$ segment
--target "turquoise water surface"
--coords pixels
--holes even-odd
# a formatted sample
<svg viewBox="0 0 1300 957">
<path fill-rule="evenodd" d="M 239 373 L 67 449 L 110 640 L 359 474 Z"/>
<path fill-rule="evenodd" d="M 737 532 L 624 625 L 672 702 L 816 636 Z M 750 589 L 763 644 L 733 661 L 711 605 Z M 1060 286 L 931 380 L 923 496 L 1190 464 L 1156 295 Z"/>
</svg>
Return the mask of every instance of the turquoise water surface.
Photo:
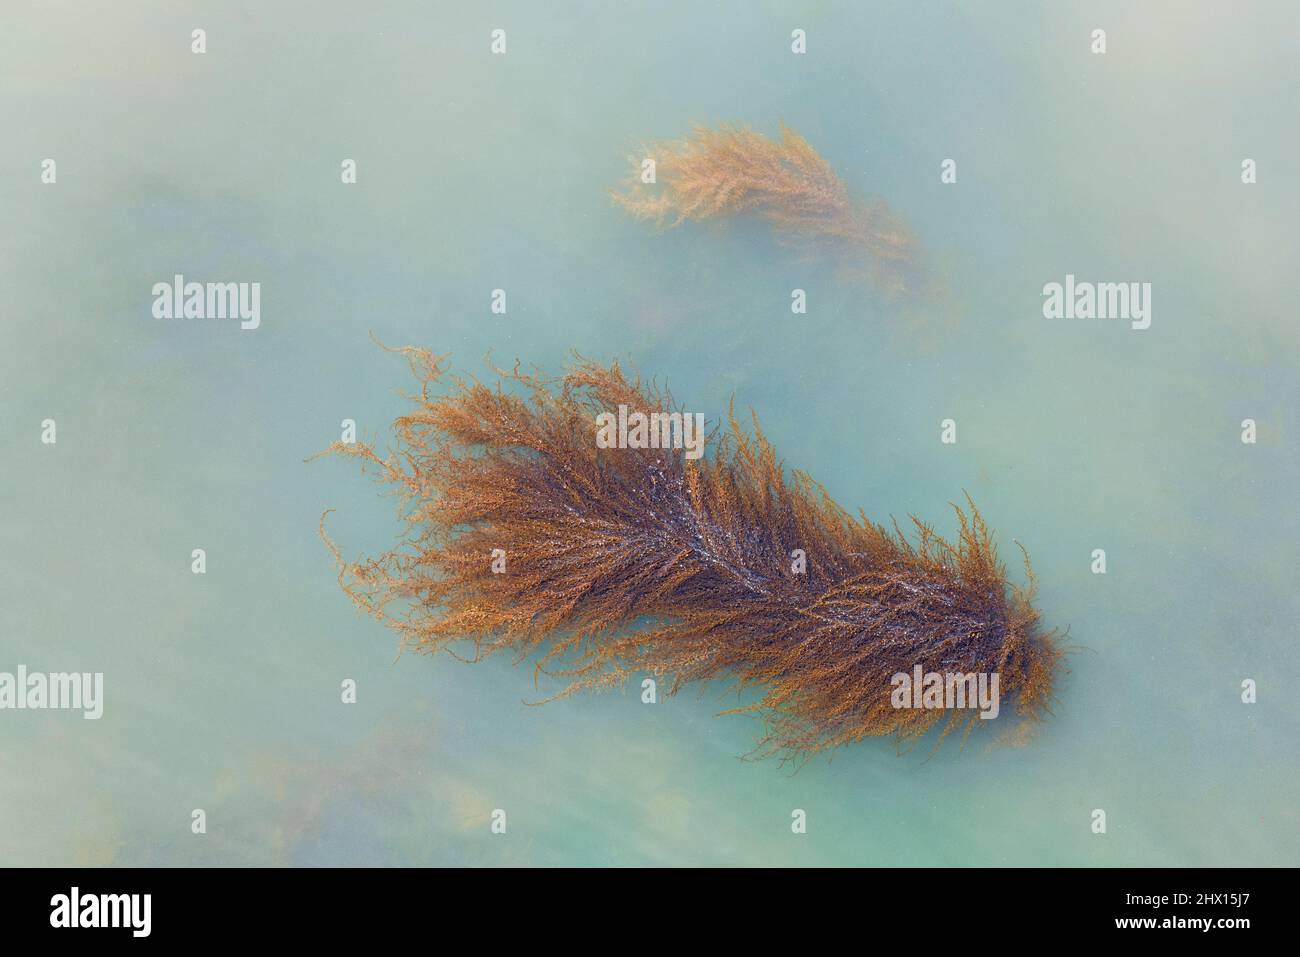
<svg viewBox="0 0 1300 957">
<path fill-rule="evenodd" d="M 9 0 L 0 32 L 0 670 L 104 672 L 104 717 L 56 711 L 0 711 L 0 864 L 1295 865 L 1300 855 L 1297 681 L 1300 334 L 1293 291 L 1300 210 L 1300 17 L 1292 3 L 386 3 L 61 3 Z M 1025 745 L 897 752 L 890 741 L 863 742 L 801 769 L 743 760 L 759 729 L 714 688 L 642 705 L 637 688 L 528 707 L 550 689 L 504 658 L 474 665 L 398 652 L 395 636 L 351 608 L 316 529 L 322 512 L 350 558 L 389 549 L 402 529 L 392 500 L 346 461 L 303 461 L 336 439 L 344 418 L 383 442 L 411 380 L 369 336 L 451 352 L 458 371 L 484 372 L 483 356 L 559 369 L 571 353 L 629 360 L 709 417 L 752 406 L 786 463 L 808 470 L 845 506 L 881 520 L 915 514 L 952 532 L 951 502 L 970 492 L 1010 558 L 1023 542 L 1042 581 L 1037 606 L 1077 644 L 1054 714 Z M 726 121 L 797 129 L 860 195 L 883 197 L 920 237 L 946 293 L 907 308 L 789 253 L 757 222 L 692 225 L 661 233 L 624 215 L 608 198 L 642 143 Z M 153 318 L 151 287 L 174 276 L 261 283 L 261 325 Z M 1152 283 L 1152 325 L 1043 318 L 1042 287 L 1065 278 Z M 791 289 L 808 291 L 807 315 L 790 313 Z M 956 445 L 938 441 L 945 418 L 958 422 Z M 806 30 L 807 54 L 791 53 L 791 30 Z M 495 288 L 509 294 L 505 316 L 488 308 Z M 492 810 L 508 812 L 507 834 L 491 833 Z M 190 573 L 194 548 L 206 550 L 207 574 Z M 807 811 L 807 834 L 790 832 L 794 808 Z M 1095 28 L 1107 30 L 1107 53 L 1089 52 Z M 339 164 L 352 158 L 359 181 L 342 185 Z M 940 183 L 944 159 L 957 160 L 957 183 Z M 1258 442 L 1240 441 L 1244 418 L 1257 420 Z M 40 442 L 44 419 L 57 421 L 57 444 Z M 496 28 L 507 31 L 506 55 L 488 49 Z M 190 52 L 193 29 L 206 30 L 207 53 Z M 1257 682 L 1258 703 L 1241 703 L 1243 680 Z M 1244 158 L 1257 161 L 1258 182 L 1242 184 Z M 357 703 L 340 702 L 343 680 L 356 680 Z M 41 183 L 44 159 L 57 161 L 57 182 Z M 191 832 L 192 810 L 206 811 L 206 834 Z"/>
</svg>

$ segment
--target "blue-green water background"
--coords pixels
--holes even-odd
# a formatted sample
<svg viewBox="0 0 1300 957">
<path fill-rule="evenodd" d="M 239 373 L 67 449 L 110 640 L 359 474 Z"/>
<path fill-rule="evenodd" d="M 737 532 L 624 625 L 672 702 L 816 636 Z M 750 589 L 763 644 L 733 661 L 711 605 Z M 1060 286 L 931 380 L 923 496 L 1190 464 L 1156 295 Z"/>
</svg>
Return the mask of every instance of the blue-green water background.
<svg viewBox="0 0 1300 957">
<path fill-rule="evenodd" d="M 1297 319 L 1300 18 L 1293 3 L 462 4 L 194 3 L 88 4 L 6 0 L 0 39 L 0 669 L 104 671 L 106 712 L 98 723 L 63 712 L 0 712 L 0 862 L 11 864 L 1296 864 L 1300 843 L 1297 759 Z M 371 344 L 426 344 L 476 373 L 485 355 L 558 369 L 569 352 L 631 359 L 694 409 L 718 416 L 732 395 L 755 410 L 786 461 L 811 471 L 843 505 L 881 519 L 915 513 L 951 531 L 950 502 L 969 490 L 1004 546 L 1023 541 L 1041 579 L 1040 610 L 1080 643 L 1053 717 L 1027 745 L 899 756 L 887 741 L 856 745 L 800 771 L 741 760 L 759 728 L 712 692 L 643 705 L 634 690 L 527 708 L 539 695 L 526 668 L 397 655 L 394 636 L 351 609 L 316 530 L 323 509 L 349 557 L 387 549 L 400 531 L 393 503 L 346 461 L 303 461 L 335 438 L 344 417 L 381 439 L 404 406 L 405 365 Z M 656 232 L 622 214 L 607 197 L 641 142 L 728 120 L 775 133 L 782 118 L 807 138 L 859 194 L 884 197 L 914 228 L 944 275 L 950 297 L 922 321 L 790 255 L 753 223 Z M 199 280 L 261 281 L 263 327 L 151 319 L 151 285 L 178 272 Z M 1153 326 L 1044 320 L 1040 288 L 1065 276 L 1153 283 Z M 808 289 L 809 315 L 790 314 L 792 288 Z M 489 31 L 507 30 L 508 55 L 489 55 Z M 939 444 L 939 422 L 957 419 L 959 444 Z M 508 290 L 508 315 L 489 313 L 491 289 Z M 342 159 L 358 160 L 359 184 L 339 183 Z M 1240 183 L 1242 158 L 1258 160 L 1259 184 Z M 38 181 L 43 158 L 58 160 L 57 186 Z M 1258 445 L 1238 439 L 1244 417 L 1259 420 Z M 190 809 L 207 811 L 208 834 L 190 834 Z M 39 443 L 44 418 L 58 420 L 57 446 Z M 1088 52 L 1095 27 L 1108 30 L 1108 54 Z M 808 54 L 790 53 L 791 29 L 808 31 Z M 1240 703 L 1242 679 L 1258 681 L 1259 704 Z M 508 811 L 507 835 L 489 833 L 492 809 Z M 808 811 L 808 834 L 791 834 L 791 809 Z M 945 157 L 958 160 L 958 184 L 939 183 Z M 1107 549 L 1108 574 L 1090 573 L 1092 549 Z M 340 703 L 342 679 L 358 681 L 358 704 Z M 195 547 L 207 549 L 207 576 L 189 572 Z M 208 53 L 189 52 L 193 28 L 207 29 Z M 1108 834 L 1090 832 L 1092 809 L 1107 811 Z"/>
</svg>

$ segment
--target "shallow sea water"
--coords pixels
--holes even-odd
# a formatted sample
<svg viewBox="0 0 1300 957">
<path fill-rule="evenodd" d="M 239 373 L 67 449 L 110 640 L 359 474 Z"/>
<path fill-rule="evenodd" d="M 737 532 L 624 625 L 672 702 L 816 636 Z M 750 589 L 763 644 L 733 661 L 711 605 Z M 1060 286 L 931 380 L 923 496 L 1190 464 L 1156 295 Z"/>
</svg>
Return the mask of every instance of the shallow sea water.
<svg viewBox="0 0 1300 957">
<path fill-rule="evenodd" d="M 1298 15 L 1293 4 L 780 3 L 487 4 L 145 3 L 119 7 L 14 0 L 0 34 L 0 503 L 0 669 L 104 671 L 104 718 L 56 712 L 0 712 L 0 862 L 8 864 L 452 864 L 1277 865 L 1300 857 L 1296 630 L 1299 327 L 1295 312 Z M 542 695 L 529 668 L 398 654 L 394 636 L 351 609 L 316 530 L 322 511 L 349 557 L 383 551 L 401 530 L 391 501 L 345 461 L 303 461 L 333 441 L 345 417 L 380 439 L 405 406 L 406 366 L 369 336 L 451 352 L 458 371 L 484 372 L 483 357 L 559 369 L 571 353 L 629 360 L 709 417 L 751 406 L 786 462 L 809 471 L 846 507 L 880 520 L 914 513 L 952 531 L 950 503 L 970 492 L 1010 558 L 1023 542 L 1041 581 L 1038 608 L 1078 644 L 1054 715 L 1026 745 L 898 753 L 889 741 L 863 742 L 800 770 L 742 760 L 759 728 L 715 688 L 643 705 L 635 689 L 528 707 Z M 945 300 L 909 311 L 779 247 L 760 224 L 737 222 L 660 232 L 626 217 L 608 198 L 641 143 L 732 120 L 775 135 L 782 120 L 801 133 L 860 195 L 882 197 L 915 229 L 946 284 Z M 151 318 L 151 286 L 174 275 L 262 283 L 262 327 Z M 1065 278 L 1152 282 L 1153 325 L 1043 319 L 1041 288 Z M 790 314 L 790 289 L 808 290 L 808 315 Z M 508 54 L 489 55 L 489 32 L 507 29 Z M 359 183 L 339 184 L 342 158 L 358 160 Z M 508 315 L 488 311 L 493 288 L 508 290 Z M 58 160 L 58 185 L 39 183 L 44 157 Z M 958 421 L 957 445 L 939 443 L 940 420 Z M 1108 54 L 1090 55 L 1088 35 L 1106 28 Z M 38 442 L 44 418 L 58 421 L 57 446 Z M 489 833 L 492 809 L 507 809 L 507 835 Z M 207 575 L 190 574 L 191 549 L 207 550 Z M 208 834 L 190 834 L 191 809 L 207 811 Z M 808 31 L 808 54 L 789 52 L 793 28 Z M 808 834 L 791 834 L 791 809 L 807 810 Z M 1258 184 L 1240 183 L 1244 157 L 1259 162 Z M 1239 441 L 1245 417 L 1259 421 L 1257 445 Z M 339 703 L 342 679 L 357 680 L 358 703 Z M 956 158 L 958 183 L 940 184 L 939 164 Z M 208 53 L 189 52 L 194 27 L 207 29 Z M 1107 574 L 1090 573 L 1092 549 L 1107 550 Z M 1245 678 L 1258 682 L 1258 704 L 1240 702 Z M 1090 832 L 1095 808 L 1107 811 L 1108 833 Z"/>
</svg>

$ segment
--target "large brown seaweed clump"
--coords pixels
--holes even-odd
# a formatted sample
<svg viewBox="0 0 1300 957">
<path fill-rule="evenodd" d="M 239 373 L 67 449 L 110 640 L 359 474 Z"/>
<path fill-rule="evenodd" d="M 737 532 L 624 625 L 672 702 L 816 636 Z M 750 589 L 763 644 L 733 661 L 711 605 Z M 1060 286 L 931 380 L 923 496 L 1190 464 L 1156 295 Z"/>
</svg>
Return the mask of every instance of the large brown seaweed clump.
<svg viewBox="0 0 1300 957">
<path fill-rule="evenodd" d="M 830 166 L 801 136 L 782 124 L 780 140 L 772 140 L 744 126 L 724 124 L 717 129 L 697 126 L 690 137 L 647 146 L 644 158 L 633 157 L 635 169 L 623 191 L 613 193 L 614 200 L 636 217 L 674 226 L 688 220 L 702 220 L 753 214 L 771 222 L 777 239 L 813 257 L 829 260 L 852 279 L 866 279 L 889 293 L 917 292 L 927 283 L 919 248 L 909 229 L 880 200 L 858 201 Z M 642 164 L 644 159 L 654 159 L 654 182 L 645 181 Z"/>
<path fill-rule="evenodd" d="M 342 585 L 360 606 L 394 626 L 411 646 L 430 653 L 468 642 L 475 659 L 503 650 L 519 661 L 536 654 L 537 669 L 568 681 L 567 691 L 619 685 L 630 676 L 657 675 L 674 692 L 687 683 L 729 678 L 738 690 L 757 689 L 762 696 L 744 708 L 766 719 L 759 752 L 803 756 L 876 735 L 912 739 L 942 722 L 944 734 L 976 718 L 972 710 L 899 709 L 891 700 L 893 675 L 914 671 L 998 673 L 1003 701 L 1031 720 L 1046 711 L 1059 652 L 1051 635 L 1040 634 L 1030 592 L 1009 584 L 979 512 L 957 508 L 960 536 L 951 544 L 916 519 L 913 538 L 844 511 L 805 473 L 787 476 L 756 422 L 751 436 L 731 413 L 728 428 L 712 430 L 709 455 L 691 460 L 680 449 L 597 448 L 596 415 L 615 410 L 672 411 L 671 396 L 612 367 L 582 361 L 560 378 L 500 371 L 507 388 L 456 379 L 447 394 L 433 394 L 443 359 L 421 349 L 402 349 L 422 384 L 413 412 L 395 421 L 396 447 L 384 456 L 367 444 L 335 444 L 333 451 L 365 460 L 403 499 L 408 532 L 398 549 L 356 565 L 340 560 Z M 806 568 L 797 572 L 794 551 L 806 554 Z"/>
</svg>

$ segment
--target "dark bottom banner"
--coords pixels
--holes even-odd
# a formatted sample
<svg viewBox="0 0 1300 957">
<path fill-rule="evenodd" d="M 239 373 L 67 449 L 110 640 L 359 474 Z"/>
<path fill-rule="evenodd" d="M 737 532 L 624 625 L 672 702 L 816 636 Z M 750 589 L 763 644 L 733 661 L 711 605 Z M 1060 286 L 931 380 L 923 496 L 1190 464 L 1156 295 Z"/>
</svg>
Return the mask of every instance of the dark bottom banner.
<svg viewBox="0 0 1300 957">
<path fill-rule="evenodd" d="M 724 899 L 727 913 L 750 909 L 753 917 L 738 925 L 716 913 L 719 934 L 772 933 L 758 928 L 849 928 L 863 940 L 916 940 L 933 932 L 938 945 L 964 934 L 1055 933 L 1058 940 L 1112 939 L 1185 944 L 1196 938 L 1229 946 L 1261 932 L 1281 933 L 1289 919 L 1282 916 L 1295 876 L 1291 870 L 1197 869 L 1108 870 L 950 869 L 766 871 L 558 870 L 543 874 L 480 870 L 301 869 L 119 870 L 10 869 L 1 872 L 0 919 L 6 942 L 75 936 L 77 945 L 171 943 L 279 943 L 337 945 L 429 931 L 430 921 L 525 934 L 543 933 L 541 927 L 580 910 L 584 936 L 627 933 L 630 925 L 658 935 L 666 922 L 689 921 L 701 937 Z"/>
</svg>

